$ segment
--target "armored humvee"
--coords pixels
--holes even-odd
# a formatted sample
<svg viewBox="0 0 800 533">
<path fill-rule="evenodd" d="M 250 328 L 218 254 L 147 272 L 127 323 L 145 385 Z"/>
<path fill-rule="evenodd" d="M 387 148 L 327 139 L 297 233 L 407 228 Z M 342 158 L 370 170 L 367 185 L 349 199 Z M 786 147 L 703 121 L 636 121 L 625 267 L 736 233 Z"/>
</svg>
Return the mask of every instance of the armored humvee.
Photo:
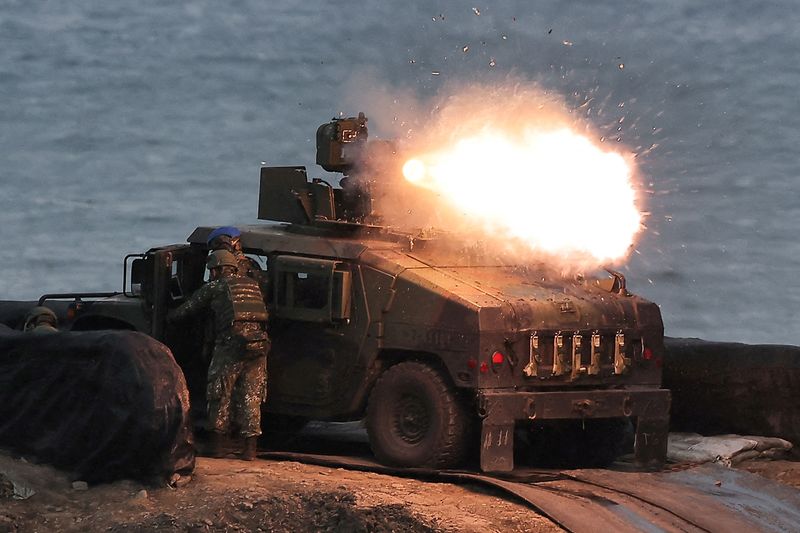
<svg viewBox="0 0 800 533">
<path fill-rule="evenodd" d="M 259 218 L 263 224 L 240 226 L 242 247 L 255 264 L 253 275 L 261 282 L 271 315 L 267 414 L 298 420 L 365 420 L 371 445 L 379 461 L 400 466 L 451 467 L 478 449 L 483 471 L 513 470 L 515 429 L 533 443 L 548 439 L 550 449 L 575 447 L 578 457 L 604 462 L 614 458 L 626 422 L 635 424 L 635 459 L 641 466 L 657 466 L 665 461 L 670 392 L 660 388 L 664 328 L 658 306 L 628 292 L 624 277 L 616 272 L 598 279 L 576 276 L 566 278 L 539 265 L 518 264 L 514 259 L 482 253 L 477 243 L 433 231 L 422 234 L 396 230 L 373 222 L 368 179 L 337 189 L 320 180 L 309 181 L 304 167 L 263 167 L 260 176 Z M 144 331 L 167 344 L 184 370 L 195 407 L 203 405 L 207 363 L 201 359 L 203 326 L 167 326 L 166 311 L 204 283 L 207 236 L 214 227 L 198 227 L 188 238 L 188 243 L 161 247 L 126 257 L 123 293 L 44 295 L 40 301 L 70 300 L 68 325 L 74 330 L 116 327 Z M 364 114 L 323 124 L 317 132 L 317 162 L 326 170 L 344 173 L 350 180 L 368 143 Z M 561 424 L 574 428 L 566 433 L 552 430 Z"/>
</svg>

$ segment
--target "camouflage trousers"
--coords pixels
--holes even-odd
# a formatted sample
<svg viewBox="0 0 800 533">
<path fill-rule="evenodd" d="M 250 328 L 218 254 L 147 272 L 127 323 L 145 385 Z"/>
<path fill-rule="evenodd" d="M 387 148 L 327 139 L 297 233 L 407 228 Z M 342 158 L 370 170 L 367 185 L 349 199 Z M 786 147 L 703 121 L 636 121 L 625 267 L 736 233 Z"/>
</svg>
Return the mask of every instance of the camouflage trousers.
<svg viewBox="0 0 800 533">
<path fill-rule="evenodd" d="M 208 372 L 207 396 L 208 406 L 207 430 L 227 434 L 231 431 L 232 422 L 243 438 L 261 435 L 261 407 L 266 397 L 266 352 L 259 356 L 248 359 L 244 358 L 239 347 L 226 344 L 216 344 Z"/>
</svg>

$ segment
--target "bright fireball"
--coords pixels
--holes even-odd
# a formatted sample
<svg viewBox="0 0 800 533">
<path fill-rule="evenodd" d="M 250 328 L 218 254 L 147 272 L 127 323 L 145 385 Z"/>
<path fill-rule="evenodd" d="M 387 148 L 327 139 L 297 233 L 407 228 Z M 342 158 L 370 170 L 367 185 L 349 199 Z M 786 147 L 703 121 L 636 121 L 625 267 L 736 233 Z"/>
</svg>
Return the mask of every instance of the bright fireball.
<svg viewBox="0 0 800 533">
<path fill-rule="evenodd" d="M 480 134 L 457 141 L 450 147 L 418 156 L 406 162 L 402 171 L 409 182 L 436 192 L 470 220 L 482 225 L 492 235 L 513 237 L 535 251 L 571 257 L 577 256 L 600 264 L 618 261 L 626 257 L 642 224 L 642 216 L 636 204 L 636 197 L 630 165 L 620 154 L 604 150 L 581 134 L 564 128 L 547 131 L 531 130 L 513 138 L 499 131 L 485 130 Z"/>
</svg>

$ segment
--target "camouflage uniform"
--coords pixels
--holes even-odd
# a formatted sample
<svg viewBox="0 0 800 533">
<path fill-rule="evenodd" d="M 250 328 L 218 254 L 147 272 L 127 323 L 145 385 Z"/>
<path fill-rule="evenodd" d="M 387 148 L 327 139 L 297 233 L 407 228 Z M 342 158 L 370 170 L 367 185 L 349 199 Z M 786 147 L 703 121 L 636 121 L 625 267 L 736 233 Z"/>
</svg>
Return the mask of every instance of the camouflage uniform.
<svg viewBox="0 0 800 533">
<path fill-rule="evenodd" d="M 57 317 L 51 309 L 43 306 L 37 306 L 30 310 L 26 318 L 23 330 L 36 335 L 53 333 L 58 332 L 57 325 Z"/>
<path fill-rule="evenodd" d="M 59 331 L 57 328 L 49 324 L 40 324 L 26 331 L 30 333 L 36 335 L 55 333 Z"/>
<path fill-rule="evenodd" d="M 255 277 L 255 273 L 257 270 L 254 266 L 254 262 L 244 254 L 241 250 L 234 251 L 234 255 L 238 263 L 238 271 L 241 275 L 245 275 L 251 277 Z"/>
<path fill-rule="evenodd" d="M 245 275 L 251 277 L 259 281 L 260 268 L 253 260 L 247 257 L 241 249 L 239 242 L 240 231 L 234 227 L 220 227 L 216 232 L 222 231 L 218 236 L 208 238 L 207 244 L 211 252 L 218 250 L 225 250 L 233 254 L 237 262 L 239 275 Z M 203 344 L 202 355 L 203 361 L 207 363 L 211 360 L 215 343 L 214 339 L 216 330 L 212 316 L 205 321 L 203 335 L 204 339 Z M 262 290 L 262 294 L 266 296 L 263 283 L 260 283 Z"/>
<path fill-rule="evenodd" d="M 260 435 L 261 406 L 266 396 L 266 357 L 270 343 L 266 330 L 267 312 L 258 284 L 249 277 L 234 275 L 209 282 L 196 291 L 186 302 L 169 314 L 170 321 L 178 321 L 210 310 L 215 328 L 213 354 L 208 373 L 207 397 L 208 403 L 208 430 L 227 435 L 231 428 L 231 412 L 241 435 L 246 438 Z"/>
<path fill-rule="evenodd" d="M 216 238 L 208 244 L 211 250 L 224 250 L 228 251 L 234 255 L 237 261 L 239 274 L 254 277 L 254 273 L 260 270 L 257 265 L 253 260 L 247 257 L 238 245 L 232 244 L 230 237 L 226 235 L 223 235 Z"/>
</svg>

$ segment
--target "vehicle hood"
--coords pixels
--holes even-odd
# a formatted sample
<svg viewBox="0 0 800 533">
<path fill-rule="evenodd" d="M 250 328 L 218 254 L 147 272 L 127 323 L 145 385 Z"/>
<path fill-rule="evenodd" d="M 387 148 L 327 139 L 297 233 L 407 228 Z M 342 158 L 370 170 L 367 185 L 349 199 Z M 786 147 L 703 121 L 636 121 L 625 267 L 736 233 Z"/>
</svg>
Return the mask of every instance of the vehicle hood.
<svg viewBox="0 0 800 533">
<path fill-rule="evenodd" d="M 596 280 L 563 277 L 523 267 L 490 266 L 486 267 L 431 267 L 415 269 L 414 275 L 429 281 L 454 298 L 468 302 L 480 312 L 482 329 L 513 330 L 553 330 L 618 329 L 663 328 L 659 309 L 655 304 L 626 292 L 611 292 Z"/>
</svg>

